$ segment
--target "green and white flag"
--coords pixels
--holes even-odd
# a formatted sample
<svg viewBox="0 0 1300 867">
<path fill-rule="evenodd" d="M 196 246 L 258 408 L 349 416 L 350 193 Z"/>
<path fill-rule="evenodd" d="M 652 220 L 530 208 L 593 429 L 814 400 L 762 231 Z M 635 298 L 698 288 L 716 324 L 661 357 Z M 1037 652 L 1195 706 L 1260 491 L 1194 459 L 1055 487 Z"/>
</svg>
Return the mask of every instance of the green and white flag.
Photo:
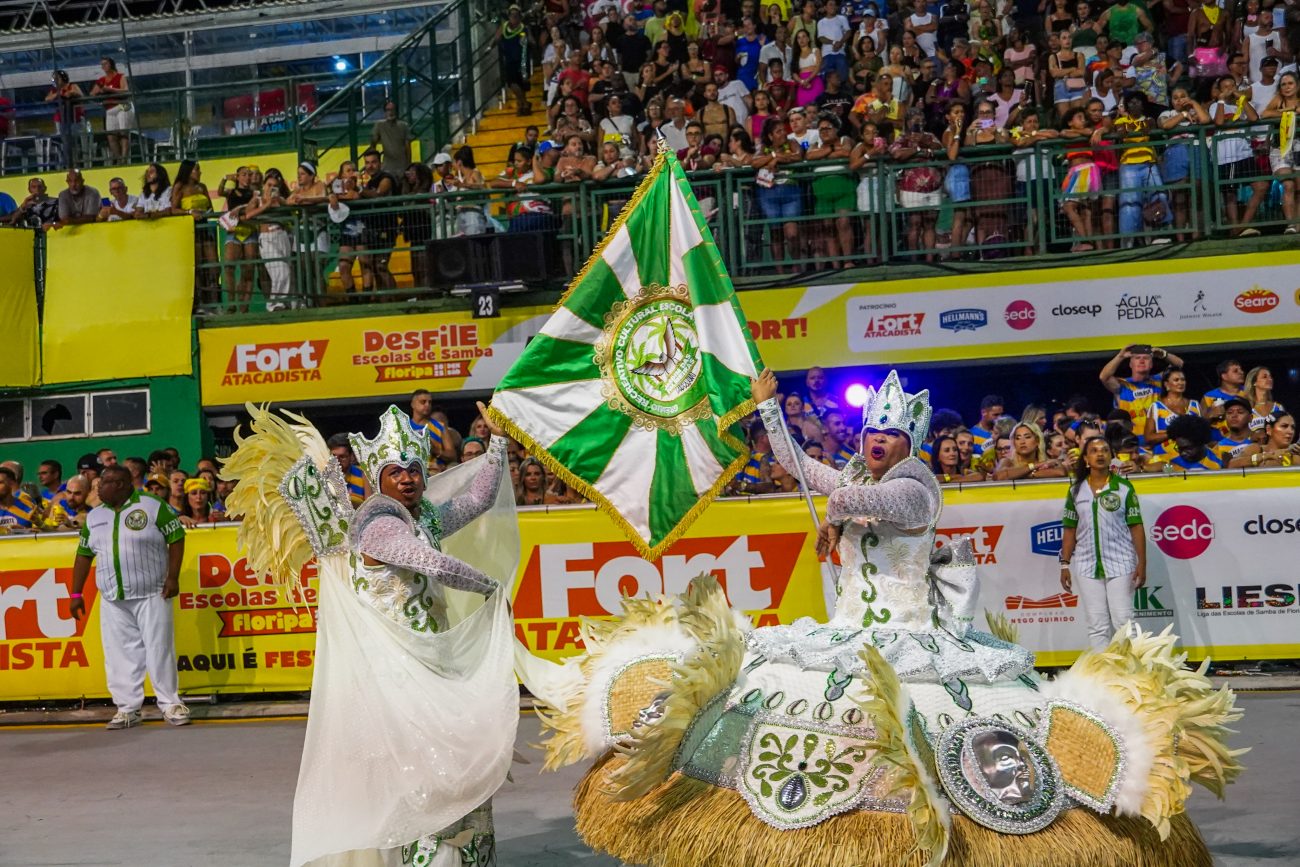
<svg viewBox="0 0 1300 867">
<path fill-rule="evenodd" d="M 763 368 L 731 283 L 679 162 L 661 149 L 651 171 L 562 298 L 555 311 L 497 387 L 491 415 L 565 481 L 613 517 L 643 556 L 654 560 L 676 540 L 749 459 L 740 421 L 754 411 L 750 380 Z"/>
</svg>

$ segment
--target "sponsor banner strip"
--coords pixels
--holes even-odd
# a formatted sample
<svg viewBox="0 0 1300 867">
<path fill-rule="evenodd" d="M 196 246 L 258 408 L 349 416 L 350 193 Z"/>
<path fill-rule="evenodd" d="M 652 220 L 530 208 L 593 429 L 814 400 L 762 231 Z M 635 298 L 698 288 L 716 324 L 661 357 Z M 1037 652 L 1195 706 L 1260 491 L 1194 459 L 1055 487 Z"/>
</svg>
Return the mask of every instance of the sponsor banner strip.
<svg viewBox="0 0 1300 867">
<path fill-rule="evenodd" d="M 608 519 L 589 508 L 567 507 L 521 513 L 522 555 L 513 595 L 517 637 L 545 658 L 560 659 L 579 651 L 579 619 L 616 613 L 623 595 L 680 594 L 699 573 L 716 573 L 733 603 L 761 627 L 806 617 L 823 618 L 821 579 L 803 501 L 791 496 L 716 502 L 658 562 L 643 560 Z M 1138 622 L 1150 631 L 1172 624 L 1192 659 L 1300 658 L 1300 578 L 1294 554 L 1300 538 L 1300 515 L 1295 508 L 1300 472 L 1264 472 L 1186 478 L 1137 479 L 1148 542 L 1148 583 L 1133 595 Z M 310 687 L 314 655 L 316 576 L 307 568 L 306 604 L 294 605 L 249 568 L 237 549 L 234 525 L 189 532 L 176 612 L 176 637 L 182 690 L 190 692 L 301 691 Z M 1086 630 L 1078 597 L 1060 588 L 1058 562 L 1065 483 L 950 490 L 936 536 L 939 545 L 970 536 L 980 568 L 982 608 L 1009 618 L 1042 667 L 1068 665 L 1086 645 Z M 105 697 L 98 610 L 105 602 L 87 585 L 89 617 L 77 622 L 68 615 L 75 536 L 0 537 L 0 700 Z"/>
<path fill-rule="evenodd" d="M 1109 350 L 1132 340 L 1178 345 L 1248 342 L 1294 338 L 1300 335 L 1300 295 L 1295 278 L 1300 251 L 965 275 L 948 277 L 743 291 L 738 296 L 760 354 L 776 370 L 799 370 L 814 359 L 825 366 L 946 361 L 1060 354 L 1064 339 L 1073 353 Z M 205 406 L 239 405 L 246 401 L 302 401 L 306 382 L 313 400 L 385 397 L 419 386 L 439 393 L 494 388 L 548 318 L 550 307 L 506 308 L 500 318 L 475 320 L 465 311 L 200 329 L 202 395 Z"/>
</svg>

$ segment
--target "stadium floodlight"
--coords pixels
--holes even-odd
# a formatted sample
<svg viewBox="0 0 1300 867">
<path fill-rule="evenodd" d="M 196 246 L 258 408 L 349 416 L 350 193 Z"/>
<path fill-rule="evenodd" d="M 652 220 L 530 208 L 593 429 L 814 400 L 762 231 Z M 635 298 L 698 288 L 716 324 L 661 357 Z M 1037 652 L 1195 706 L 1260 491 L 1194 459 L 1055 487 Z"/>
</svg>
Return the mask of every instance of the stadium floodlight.
<svg viewBox="0 0 1300 867">
<path fill-rule="evenodd" d="M 860 383 L 853 383 L 847 387 L 845 394 L 845 399 L 849 405 L 856 408 L 860 408 L 866 403 L 867 397 L 867 390 L 866 386 Z"/>
</svg>

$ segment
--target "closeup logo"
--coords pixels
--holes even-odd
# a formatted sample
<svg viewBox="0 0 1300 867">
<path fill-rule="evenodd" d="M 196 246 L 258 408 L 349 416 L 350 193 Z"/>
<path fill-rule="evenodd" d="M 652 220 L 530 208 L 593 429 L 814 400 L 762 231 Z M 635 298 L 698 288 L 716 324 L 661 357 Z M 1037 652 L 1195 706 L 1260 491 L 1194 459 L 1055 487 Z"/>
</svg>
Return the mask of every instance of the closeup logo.
<svg viewBox="0 0 1300 867">
<path fill-rule="evenodd" d="M 1103 308 L 1098 304 L 1090 305 L 1058 305 L 1051 310 L 1052 315 L 1057 317 L 1084 316 L 1095 317 L 1100 314 Z"/>
<path fill-rule="evenodd" d="M 1244 532 L 1249 535 L 1270 535 L 1300 533 L 1300 518 L 1286 518 L 1266 517 L 1261 514 L 1256 517 L 1248 520 L 1243 525 Z"/>
<path fill-rule="evenodd" d="M 1019 595 L 1012 595 L 1005 598 L 1005 607 L 1009 610 L 1026 610 L 1062 608 L 1077 608 L 1078 600 L 1078 595 L 1064 592 L 1040 599 L 1035 599 Z"/>
<path fill-rule="evenodd" d="M 1036 311 L 1033 305 L 1025 300 L 1016 300 L 1009 304 L 1004 313 L 1004 321 L 1012 328 L 1016 330 L 1023 330 L 1032 326 L 1036 319 Z"/>
<path fill-rule="evenodd" d="M 1046 556 L 1057 557 L 1061 551 L 1063 536 L 1063 523 L 1058 520 L 1032 526 L 1030 529 L 1031 549 L 1033 553 Z"/>
<path fill-rule="evenodd" d="M 988 323 L 988 315 L 986 309 L 964 308 L 953 310 L 945 311 L 940 314 L 939 322 L 941 328 L 957 332 L 965 330 L 973 331 L 979 328 L 985 327 Z"/>
<path fill-rule="evenodd" d="M 986 525 L 935 529 L 935 547 L 940 548 L 948 544 L 955 544 L 963 537 L 970 537 L 975 561 L 979 565 L 993 565 L 997 563 L 997 547 L 1004 529 L 1004 525 Z"/>
<path fill-rule="evenodd" d="M 1270 312 L 1280 304 L 1280 298 L 1272 291 L 1258 286 L 1254 286 L 1236 296 L 1234 300 L 1234 306 L 1240 311 L 1254 314 L 1258 314 Z"/>
<path fill-rule="evenodd" d="M 1151 530 L 1151 538 L 1165 555 L 1175 559 L 1192 559 L 1203 553 L 1210 545 L 1215 536 L 1214 525 L 1206 515 L 1196 507 L 1187 505 L 1177 505 L 1165 510 L 1157 519 Z"/>
<path fill-rule="evenodd" d="M 1160 303 L 1161 295 L 1157 294 L 1144 295 L 1124 293 L 1116 306 L 1117 319 L 1122 321 L 1160 318 L 1164 318 L 1165 315 Z"/>
<path fill-rule="evenodd" d="M 899 314 L 882 314 L 869 318 L 867 326 L 863 336 L 867 338 L 882 338 L 920 335 L 925 313 L 901 313 Z"/>
</svg>

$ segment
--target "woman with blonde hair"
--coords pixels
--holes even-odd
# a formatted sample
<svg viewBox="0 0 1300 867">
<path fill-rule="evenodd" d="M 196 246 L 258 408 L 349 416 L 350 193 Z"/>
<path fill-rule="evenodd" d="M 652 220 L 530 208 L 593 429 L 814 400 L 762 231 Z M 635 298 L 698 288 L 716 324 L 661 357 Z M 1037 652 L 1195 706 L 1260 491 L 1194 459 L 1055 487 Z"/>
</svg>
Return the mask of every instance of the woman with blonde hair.
<svg viewBox="0 0 1300 867">
<path fill-rule="evenodd" d="M 1275 401 L 1273 395 L 1273 386 L 1274 380 L 1270 369 L 1263 366 L 1253 367 L 1246 375 L 1242 395 L 1252 404 L 1252 417 L 1250 425 L 1252 431 L 1261 429 L 1268 418 L 1278 415 L 1284 411 L 1284 406 Z"/>
<path fill-rule="evenodd" d="M 1059 460 L 1047 459 L 1043 433 L 1037 425 L 1029 422 L 1020 422 L 1013 426 L 1010 433 L 1012 445 L 1011 454 L 1000 462 L 993 474 L 993 479 L 1001 481 L 1037 478 L 1056 478 L 1065 477 L 1066 473 Z"/>
<path fill-rule="evenodd" d="M 533 457 L 529 456 L 520 461 L 518 472 L 518 480 L 515 485 L 516 504 L 522 506 L 547 504 L 554 501 L 547 492 L 547 473 L 542 463 Z"/>
</svg>

